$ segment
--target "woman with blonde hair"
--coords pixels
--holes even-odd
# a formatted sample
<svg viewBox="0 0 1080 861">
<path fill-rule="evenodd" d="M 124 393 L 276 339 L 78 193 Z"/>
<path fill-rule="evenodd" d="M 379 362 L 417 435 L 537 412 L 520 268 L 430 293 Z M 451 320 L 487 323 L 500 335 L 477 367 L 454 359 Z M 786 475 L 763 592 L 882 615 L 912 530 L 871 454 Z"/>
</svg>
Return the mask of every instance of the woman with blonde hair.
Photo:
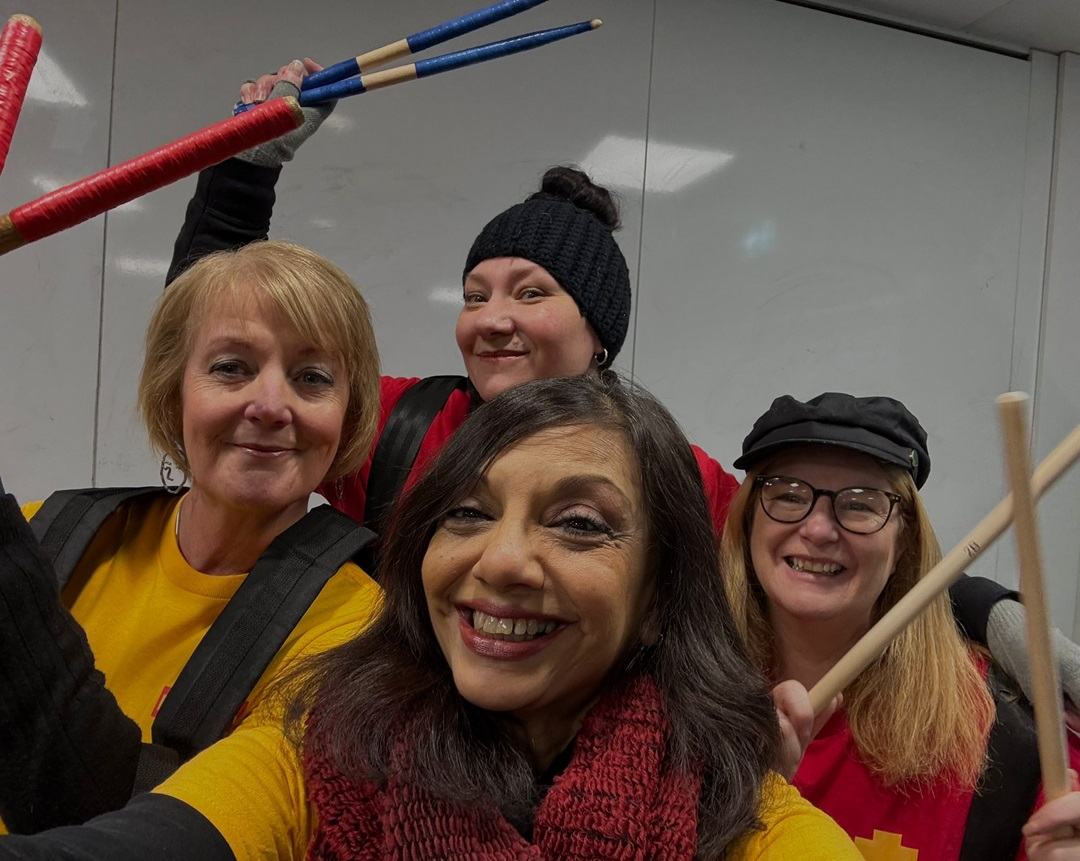
<svg viewBox="0 0 1080 861">
<path fill-rule="evenodd" d="M 546 170 L 538 191 L 492 218 L 480 231 L 469 250 L 462 275 L 462 305 L 454 334 L 464 365 L 466 377 L 382 378 L 379 440 L 366 462 L 355 473 L 325 483 L 320 490 L 331 504 L 380 533 L 397 491 L 415 478 L 473 410 L 508 387 L 539 378 L 597 374 L 610 367 L 627 341 L 632 301 L 629 269 L 614 235 L 621 223 L 617 197 L 579 170 L 560 165 Z M 304 108 L 308 121 L 301 128 L 202 172 L 176 242 L 169 272 L 170 280 L 203 254 L 267 238 L 275 203 L 275 188 L 283 168 L 334 107 L 330 104 Z M 985 644 L 1027 691 L 1030 687 L 1025 632 L 1016 594 L 993 582 L 978 577 L 965 578 L 952 589 L 958 620 L 972 637 Z M 299 93 L 304 76 L 322 68 L 309 59 L 297 60 L 241 85 L 240 100 L 247 104 Z M 721 533 L 738 480 L 698 446 L 693 448 L 717 533 Z M 1059 634 L 1056 641 L 1066 692 L 1080 702 L 1080 651 Z"/>
<path fill-rule="evenodd" d="M 538 380 L 509 389 L 476 411 L 397 505 L 381 565 L 386 599 L 377 622 L 353 640 L 307 664 L 293 711 L 294 748 L 280 736 L 256 749 L 246 740 L 228 737 L 176 772 L 159 790 L 85 826 L 0 841 L 0 859 L 143 859 L 165 846 L 171 858 L 385 861 L 470 859 L 474 861 L 598 861 L 615 858 L 645 861 L 857 861 L 858 853 L 846 835 L 774 773 L 780 735 L 765 681 L 748 660 L 736 636 L 721 584 L 713 530 L 690 445 L 669 413 L 651 397 L 608 376 Z M 260 786 L 300 785 L 292 804 L 274 810 L 259 802 Z M 243 769 L 235 750 L 247 746 Z"/>
<path fill-rule="evenodd" d="M 902 403 L 890 398 L 826 393 L 803 403 L 789 396 L 780 397 L 755 424 L 735 465 L 747 469 L 747 477 L 734 500 L 721 546 L 725 583 L 740 632 L 755 663 L 774 680 L 794 679 L 809 688 L 942 557 L 919 492 L 931 469 L 924 429 Z M 987 653 L 963 639 L 954 622 L 948 599 L 944 594 L 902 632 L 883 654 L 844 693 L 843 705 L 812 741 L 793 781 L 806 798 L 834 817 L 870 858 L 885 847 L 938 861 L 1012 859 L 1020 849 L 1021 829 L 1035 807 L 1039 780 L 1030 719 L 989 664 Z"/>
<path fill-rule="evenodd" d="M 0 490 L 0 815 L 11 830 L 25 833 L 84 820 L 122 806 L 136 790 L 150 788 L 183 761 L 224 734 L 244 736 L 271 710 L 270 683 L 302 656 L 337 644 L 366 624 L 379 597 L 378 587 L 351 559 L 366 535 L 354 522 L 327 506 L 308 513 L 309 496 L 322 481 L 352 473 L 368 455 L 379 411 L 379 358 L 366 302 L 341 270 L 315 253 L 288 243 L 268 242 L 206 257 L 181 276 L 160 299 L 148 327 L 138 402 L 153 445 L 190 477 L 190 488 L 100 489 L 59 494 L 23 509 Z M 124 500 L 98 524 L 85 519 L 109 500 Z M 59 593 L 52 562 L 67 585 Z"/>
</svg>

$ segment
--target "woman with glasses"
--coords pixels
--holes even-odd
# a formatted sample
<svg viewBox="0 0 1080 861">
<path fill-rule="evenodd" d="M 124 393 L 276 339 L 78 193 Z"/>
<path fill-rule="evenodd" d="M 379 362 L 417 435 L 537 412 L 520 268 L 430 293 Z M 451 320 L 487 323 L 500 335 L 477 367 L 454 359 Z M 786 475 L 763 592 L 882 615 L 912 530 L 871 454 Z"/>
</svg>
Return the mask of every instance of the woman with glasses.
<svg viewBox="0 0 1080 861">
<path fill-rule="evenodd" d="M 775 681 L 795 679 L 810 689 L 838 659 L 940 559 L 940 549 L 918 492 L 931 469 L 924 429 L 902 403 L 890 398 L 827 393 L 803 403 L 789 396 L 779 397 L 753 427 L 734 466 L 747 469 L 747 478 L 733 501 L 722 543 L 726 584 L 740 630 L 756 663 Z M 843 703 L 810 744 L 793 780 L 805 797 L 836 819 L 869 858 L 948 861 L 1080 857 L 1080 850 L 1066 840 L 1049 840 L 1046 823 L 1079 822 L 1080 794 L 1073 792 L 1029 817 L 1040 801 L 1038 760 L 1030 712 L 993 669 L 985 652 L 961 638 L 946 595 L 940 596 L 844 693 Z M 1029 843 L 1021 848 L 1022 827 Z"/>
<path fill-rule="evenodd" d="M 295 693 L 290 732 L 265 723 L 259 744 L 226 738 L 183 767 L 156 791 L 138 797 L 125 809 L 78 827 L 0 840 L 2 861 L 138 859 L 221 861 L 453 861 L 857 861 L 860 856 L 845 833 L 773 773 L 781 738 L 766 685 L 739 643 L 723 591 L 712 525 L 690 445 L 670 414 L 648 394 L 606 376 L 538 380 L 511 388 L 476 410 L 397 505 L 386 540 L 382 570 L 385 599 L 377 622 L 350 642 L 313 659 L 282 693 Z"/>
</svg>

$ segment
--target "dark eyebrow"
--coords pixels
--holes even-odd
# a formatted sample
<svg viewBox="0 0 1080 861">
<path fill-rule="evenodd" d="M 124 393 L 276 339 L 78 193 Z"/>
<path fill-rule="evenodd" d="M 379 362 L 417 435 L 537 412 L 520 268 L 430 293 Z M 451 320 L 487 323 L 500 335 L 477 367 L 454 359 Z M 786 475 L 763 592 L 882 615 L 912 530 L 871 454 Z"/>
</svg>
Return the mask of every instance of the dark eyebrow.
<svg viewBox="0 0 1080 861">
<path fill-rule="evenodd" d="M 530 280 L 535 274 L 536 269 L 544 270 L 537 264 L 531 264 L 537 268 L 527 268 L 523 271 L 513 266 L 508 274 L 508 281 L 511 286 L 516 286 L 523 282 Z M 492 290 L 492 283 L 487 276 L 482 273 L 476 273 L 474 270 L 469 272 L 463 285 L 463 290 L 470 280 L 474 281 L 478 285 Z"/>
<path fill-rule="evenodd" d="M 619 486 L 607 476 L 596 474 L 581 474 L 569 476 L 560 480 L 555 486 L 555 492 L 562 494 L 569 494 L 590 491 L 599 488 L 609 490 L 618 496 L 624 505 L 632 507 L 631 501 Z"/>
<path fill-rule="evenodd" d="M 628 507 L 632 507 L 631 501 L 621 488 L 607 476 L 599 474 L 578 474 L 565 477 L 557 482 L 552 489 L 555 494 L 566 495 L 591 491 L 597 488 L 608 490 L 617 495 L 622 503 Z M 479 478 L 474 487 L 474 491 L 477 487 L 486 489 L 489 485 L 486 473 Z"/>
</svg>

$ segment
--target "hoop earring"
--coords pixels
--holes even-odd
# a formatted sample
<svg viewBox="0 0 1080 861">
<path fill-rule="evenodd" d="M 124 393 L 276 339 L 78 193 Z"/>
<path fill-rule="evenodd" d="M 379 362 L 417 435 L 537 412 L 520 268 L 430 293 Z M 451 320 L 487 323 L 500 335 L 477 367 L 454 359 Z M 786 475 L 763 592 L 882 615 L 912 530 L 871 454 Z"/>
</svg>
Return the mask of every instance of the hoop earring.
<svg viewBox="0 0 1080 861">
<path fill-rule="evenodd" d="M 164 453 L 159 470 L 162 485 L 167 492 L 173 495 L 179 494 L 183 489 L 187 483 L 188 477 L 185 471 L 180 470 L 181 476 L 181 480 L 179 484 L 173 484 L 175 479 L 173 474 L 174 470 L 179 470 L 179 467 L 171 460 L 167 454 Z"/>
<path fill-rule="evenodd" d="M 609 357 L 609 353 L 607 348 L 602 348 L 601 352 L 594 355 L 593 359 L 597 366 L 602 369 L 606 367 Z"/>
</svg>

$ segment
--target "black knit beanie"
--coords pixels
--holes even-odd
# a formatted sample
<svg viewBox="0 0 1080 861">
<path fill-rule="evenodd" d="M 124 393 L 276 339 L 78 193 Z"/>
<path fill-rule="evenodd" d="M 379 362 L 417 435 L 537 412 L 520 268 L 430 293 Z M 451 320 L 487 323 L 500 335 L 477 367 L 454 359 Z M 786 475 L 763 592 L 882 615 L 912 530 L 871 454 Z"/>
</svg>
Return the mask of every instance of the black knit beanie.
<svg viewBox="0 0 1080 861">
<path fill-rule="evenodd" d="M 575 301 L 607 351 L 607 364 L 614 360 L 625 340 L 630 319 L 631 295 L 628 268 L 624 257 L 613 236 L 595 216 L 564 199 L 533 198 L 509 208 L 490 221 L 476 238 L 469 253 L 463 274 L 463 280 L 480 262 L 497 257 L 520 257 L 543 267 Z"/>
</svg>

